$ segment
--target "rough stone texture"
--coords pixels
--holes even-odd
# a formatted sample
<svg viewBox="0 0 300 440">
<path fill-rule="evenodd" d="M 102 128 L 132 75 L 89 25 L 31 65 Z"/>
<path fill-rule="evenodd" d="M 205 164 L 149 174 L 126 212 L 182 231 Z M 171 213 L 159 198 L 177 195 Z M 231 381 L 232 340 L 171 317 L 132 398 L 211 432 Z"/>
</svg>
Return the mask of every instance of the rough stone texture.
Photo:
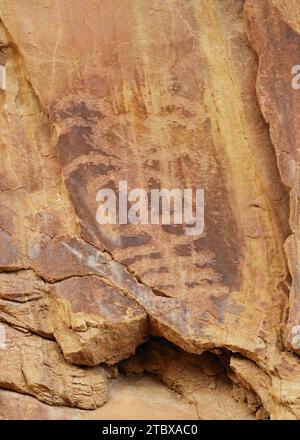
<svg viewBox="0 0 300 440">
<path fill-rule="evenodd" d="M 139 420 L 149 419 L 149 414 L 151 414 L 151 420 L 157 420 L 166 419 L 191 420 L 197 418 L 197 410 L 195 406 L 186 402 L 175 393 L 163 385 L 159 380 L 149 376 L 138 376 L 127 378 L 120 377 L 111 382 L 108 395 L 109 399 L 105 405 L 92 411 L 83 410 L 61 406 L 59 407 L 46 405 L 39 401 L 31 397 L 3 390 L 0 390 L 0 419 L 16 420 L 20 419 L 24 420 L 35 419 L 41 420 L 62 419 L 72 420 L 101 419 L 116 420 L 120 419 Z"/>
<path fill-rule="evenodd" d="M 268 374 L 257 367 L 252 361 L 233 356 L 230 361 L 230 366 L 234 374 L 230 373 L 230 376 L 234 382 L 256 393 L 259 397 L 264 408 L 264 412 L 270 415 L 272 419 L 295 419 L 295 414 L 299 419 L 299 380 L 296 379 L 299 374 L 299 366 L 293 367 L 287 360 L 283 358 L 278 373 L 275 377 Z"/>
<path fill-rule="evenodd" d="M 128 360 L 124 361 L 120 364 L 120 370 L 127 374 L 153 373 L 159 376 L 163 382 L 170 388 L 182 395 L 188 401 L 196 405 L 199 419 L 253 419 L 255 412 L 259 418 L 266 418 L 267 414 L 264 410 L 262 413 L 262 405 L 259 397 L 243 388 L 239 387 L 239 394 L 225 374 L 225 369 L 221 362 L 216 355 L 207 352 L 199 356 L 186 354 L 172 346 L 166 344 L 160 341 L 155 341 L 148 344 L 133 357 Z M 243 396 L 240 395 L 243 390 Z"/>
<path fill-rule="evenodd" d="M 113 364 L 133 354 L 137 346 L 144 342 L 148 336 L 148 321 L 145 313 L 138 304 L 124 295 L 116 288 L 108 285 L 94 276 L 77 279 L 76 277 L 57 283 L 53 289 L 54 294 L 64 301 L 65 308 L 57 317 L 54 335 L 62 350 L 67 361 L 81 365 L 97 365 L 103 362 Z"/>
<path fill-rule="evenodd" d="M 51 286 L 37 277 L 34 272 L 28 270 L 15 273 L 0 274 L 0 320 L 19 328 L 36 333 L 41 336 L 54 339 L 58 342 L 67 361 L 74 364 L 94 366 L 104 362 L 111 364 L 115 363 L 133 354 L 137 346 L 146 340 L 149 332 L 147 316 L 141 307 L 134 301 L 125 296 L 118 288 L 110 286 L 96 276 L 72 277 Z"/>
<path fill-rule="evenodd" d="M 300 324 L 300 305 L 299 301 L 300 289 L 299 265 L 300 228 L 299 217 L 300 175 L 300 151 L 299 147 L 300 137 L 298 123 L 298 117 L 300 109 L 299 92 L 292 87 L 292 67 L 299 64 L 300 54 L 300 24 L 299 20 L 300 6 L 298 2 L 280 2 L 276 1 L 270 2 L 249 1 L 246 8 L 248 19 L 249 38 L 260 59 L 260 66 L 257 84 L 258 97 L 262 111 L 266 120 L 270 125 L 271 138 L 276 152 L 279 171 L 283 182 L 289 190 L 290 198 L 290 212 L 289 221 L 291 234 L 285 244 L 285 248 L 291 276 L 293 280 L 289 295 L 289 304 L 287 328 L 285 330 L 285 340 L 288 346 L 300 354 L 300 347 L 293 347 L 292 339 L 298 335 L 292 332 L 293 327 Z"/>
<path fill-rule="evenodd" d="M 67 405 L 87 409 L 93 409 L 102 405 L 106 400 L 106 375 L 104 370 L 99 367 L 87 370 L 67 364 L 64 360 L 63 356 L 56 343 L 37 336 L 25 334 L 4 324 L 0 324 L 2 336 L 4 340 L 0 352 L 0 387 L 2 388 L 32 395 L 44 402 L 51 405 Z"/>
<path fill-rule="evenodd" d="M 197 407 L 199 418 L 247 418 L 254 414 L 259 418 L 300 418 L 300 367 L 295 326 L 300 325 L 299 287 L 299 167 L 298 92 L 291 87 L 293 65 L 300 64 L 300 6 L 296 0 L 172 0 L 165 2 L 154 0 L 90 0 L 82 10 L 82 0 L 0 0 L 0 39 L 4 48 L 0 61 L 6 64 L 7 88 L 0 91 L 0 273 L 0 315 L 13 346 L 0 345 L 0 386 L 32 395 L 48 403 L 91 408 L 104 404 L 104 384 L 99 393 L 93 384 L 105 383 L 100 363 L 115 364 L 129 357 L 148 337 L 160 336 L 189 353 L 186 358 L 170 348 L 146 345 L 142 371 L 154 373 Z M 205 230 L 201 236 L 187 236 L 180 225 L 99 225 L 96 221 L 96 192 L 103 187 L 118 188 L 118 181 L 126 179 L 130 188 L 205 188 Z M 51 379 L 56 358 L 63 385 L 55 384 Z M 53 355 L 48 365 L 37 348 L 46 345 Z M 73 388 L 72 371 L 77 371 L 78 390 Z M 48 367 L 52 372 L 47 383 L 41 372 Z M 193 355 L 209 366 L 195 366 Z M 15 374 L 4 366 L 16 361 Z M 20 368 L 25 368 L 30 381 L 20 376 Z M 225 369 L 219 372 L 220 358 Z M 177 377 L 184 371 L 181 384 Z"/>
</svg>

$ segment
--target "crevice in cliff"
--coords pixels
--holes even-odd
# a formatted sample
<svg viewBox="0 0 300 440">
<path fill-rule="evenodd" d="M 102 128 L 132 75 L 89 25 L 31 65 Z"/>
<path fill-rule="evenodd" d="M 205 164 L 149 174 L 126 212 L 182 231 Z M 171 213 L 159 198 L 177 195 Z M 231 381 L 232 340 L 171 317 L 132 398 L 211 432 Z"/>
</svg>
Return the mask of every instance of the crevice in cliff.
<svg viewBox="0 0 300 440">
<path fill-rule="evenodd" d="M 194 355 L 183 351 L 163 338 L 151 337 L 149 341 L 138 348 L 136 354 L 118 364 L 119 372 L 127 376 L 145 374 L 153 374 L 159 377 L 162 382 L 171 389 L 182 396 L 184 400 L 195 405 L 200 419 L 221 418 L 252 418 L 265 419 L 269 417 L 263 406 L 261 399 L 254 389 L 241 383 L 230 368 L 230 358 L 232 354 L 227 350 L 220 349 L 204 352 L 200 355 Z"/>
<path fill-rule="evenodd" d="M 9 31 L 5 25 L 4 21 L 0 18 L 0 29 L 2 34 L 5 33 L 6 43 L 5 42 L 7 62 L 11 57 L 14 61 L 18 72 L 16 72 L 17 78 L 19 85 L 18 87 L 19 91 L 15 98 L 16 106 L 20 109 L 22 108 L 24 112 L 24 116 L 29 116 L 41 113 L 48 114 L 43 108 L 39 98 L 31 82 L 23 57 Z"/>
<path fill-rule="evenodd" d="M 86 243 L 92 246 L 100 252 L 109 256 L 109 258 L 117 263 L 121 264 L 129 274 L 130 274 L 134 277 L 137 282 L 147 288 L 151 289 L 153 293 L 157 296 L 168 298 L 173 298 L 169 295 L 168 295 L 160 290 L 148 284 L 141 278 L 137 272 L 132 269 L 127 265 L 118 261 L 115 257 L 112 252 L 107 249 L 101 250 L 101 248 L 97 246 L 94 242 L 90 241 L 86 238 L 81 237 L 80 238 Z"/>
</svg>

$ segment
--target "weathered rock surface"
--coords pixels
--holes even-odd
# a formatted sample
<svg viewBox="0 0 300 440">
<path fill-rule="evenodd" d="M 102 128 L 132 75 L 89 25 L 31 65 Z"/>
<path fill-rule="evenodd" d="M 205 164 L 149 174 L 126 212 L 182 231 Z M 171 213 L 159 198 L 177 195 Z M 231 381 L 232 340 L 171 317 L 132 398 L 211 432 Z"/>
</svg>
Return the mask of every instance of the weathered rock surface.
<svg viewBox="0 0 300 440">
<path fill-rule="evenodd" d="M 66 306 L 64 311 L 59 314 L 56 324 L 54 335 L 62 350 L 67 361 L 81 365 L 97 365 L 103 362 L 114 364 L 134 353 L 135 349 L 149 337 L 147 315 L 133 300 L 126 297 L 116 287 L 112 287 L 94 276 L 79 278 L 73 278 L 57 283 L 52 290 L 56 296 L 63 300 Z"/>
<path fill-rule="evenodd" d="M 216 355 L 207 352 L 199 356 L 186 354 L 171 345 L 156 341 L 152 341 L 140 350 L 135 356 L 120 364 L 120 370 L 128 375 L 135 374 L 140 374 L 146 372 L 158 375 L 167 386 L 182 395 L 184 399 L 196 405 L 198 413 L 199 419 L 253 419 L 255 412 L 259 418 L 267 418 L 267 413 L 263 410 L 260 398 L 244 388 L 235 388 L 232 383 L 225 374 L 225 369 L 221 362 Z"/>
<path fill-rule="evenodd" d="M 107 399 L 106 375 L 104 370 L 99 367 L 87 370 L 66 363 L 63 356 L 56 343 L 34 335 L 24 333 L 4 324 L 0 324 L 1 328 L 2 344 L 0 352 L 0 387 L 9 390 L 29 394 L 50 405 L 65 405 L 87 409 L 93 409 L 102 405 Z"/>
<path fill-rule="evenodd" d="M 0 419 L 16 420 L 21 419 L 27 420 L 30 419 L 46 420 L 51 419 L 83 420 L 88 419 L 100 419 L 116 420 L 120 419 L 139 420 L 144 420 L 148 418 L 151 413 L 151 420 L 159 420 L 164 419 L 168 420 L 175 419 L 183 420 L 194 419 L 198 418 L 196 406 L 186 402 L 175 393 L 162 384 L 159 380 L 149 376 L 145 377 L 140 375 L 127 378 L 120 377 L 110 382 L 108 397 L 109 395 L 109 400 L 105 405 L 92 411 L 83 410 L 61 406 L 49 406 L 31 397 L 8 391 L 0 390 Z"/>
<path fill-rule="evenodd" d="M 129 357 L 151 336 L 163 337 L 188 353 L 185 358 L 174 349 L 148 344 L 143 348 L 142 371 L 155 374 L 197 406 L 200 418 L 246 418 L 255 413 L 258 418 L 300 418 L 299 303 L 299 166 L 298 93 L 291 85 L 293 66 L 300 64 L 300 12 L 297 0 L 200 0 L 159 2 L 155 0 L 90 0 L 83 9 L 81 0 L 40 1 L 0 0 L 0 41 L 7 47 L 0 61 L 6 64 L 7 88 L 0 91 L 0 250 L 0 316 L 11 345 L 0 344 L 0 387 L 33 395 L 46 403 L 93 408 L 105 402 L 105 381 L 101 363 L 114 364 Z M 127 180 L 129 189 L 190 188 L 205 188 L 205 231 L 199 236 L 187 236 L 180 225 L 98 225 L 96 193 L 101 188 L 117 189 L 120 180 Z M 51 353 L 49 362 L 43 357 L 46 347 Z M 204 352 L 217 350 L 218 358 Z M 61 382 L 54 382 L 58 367 Z M 219 372 L 221 358 L 226 368 Z M 202 361 L 194 366 L 194 356 Z M 19 372 L 25 368 L 27 380 Z M 6 367 L 16 362 L 15 370 Z"/>
<path fill-rule="evenodd" d="M 276 153 L 279 171 L 283 182 L 289 190 L 290 198 L 290 212 L 289 221 L 291 234 L 285 244 L 285 248 L 291 275 L 293 280 L 289 295 L 289 305 L 287 326 L 285 330 L 285 340 L 288 347 L 300 354 L 298 330 L 293 331 L 294 327 L 300 324 L 300 308 L 299 297 L 300 293 L 299 260 L 300 233 L 299 212 L 300 178 L 299 170 L 300 162 L 300 134 L 298 124 L 298 117 L 300 110 L 299 91 L 294 88 L 292 83 L 294 66 L 299 65 L 300 51 L 300 24 L 299 20 L 300 6 L 298 2 L 259 1 L 249 1 L 245 4 L 248 18 L 249 38 L 260 59 L 260 66 L 257 84 L 257 92 L 261 108 L 266 120 L 270 125 L 270 134 Z M 293 347 L 293 338 L 295 342 Z"/>
<path fill-rule="evenodd" d="M 230 366 L 234 374 L 229 374 L 233 381 L 249 390 L 254 391 L 259 397 L 266 413 L 270 415 L 272 419 L 299 419 L 300 415 L 299 408 L 299 365 L 296 366 L 291 355 L 291 363 L 288 362 L 288 358 L 283 357 L 282 362 L 278 369 L 278 373 L 274 376 L 267 373 L 258 368 L 252 361 L 233 356 L 230 361 Z"/>
<path fill-rule="evenodd" d="M 137 347 L 147 339 L 149 333 L 147 316 L 143 309 L 133 300 L 127 297 L 117 287 L 112 287 L 96 276 L 72 277 L 60 282 L 50 285 L 37 277 L 34 272 L 28 270 L 15 273 L 0 274 L 0 320 L 12 325 L 48 338 L 56 339 L 62 350 L 67 361 L 74 364 L 94 366 L 104 362 L 112 364 L 132 355 Z"/>
</svg>

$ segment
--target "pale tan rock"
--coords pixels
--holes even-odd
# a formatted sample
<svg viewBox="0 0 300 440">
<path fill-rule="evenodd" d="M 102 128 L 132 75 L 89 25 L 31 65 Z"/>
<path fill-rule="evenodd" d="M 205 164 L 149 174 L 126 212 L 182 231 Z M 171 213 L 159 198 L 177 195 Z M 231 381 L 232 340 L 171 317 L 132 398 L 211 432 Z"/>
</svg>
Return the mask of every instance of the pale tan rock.
<svg viewBox="0 0 300 440">
<path fill-rule="evenodd" d="M 65 360 L 57 344 L 53 342 L 31 334 L 25 334 L 1 322 L 2 335 L 3 343 L 0 350 L 0 387 L 9 390 L 31 395 L 46 403 L 53 405 L 65 405 L 87 409 L 93 409 L 104 404 L 107 399 L 107 382 L 105 371 L 99 367 L 87 370 L 79 367 L 69 365 Z"/>
<path fill-rule="evenodd" d="M 288 396 L 284 391 L 284 382 L 271 376 L 267 373 L 258 368 L 254 363 L 246 359 L 239 358 L 233 356 L 230 361 L 230 366 L 235 374 L 238 382 L 250 390 L 255 391 L 260 398 L 265 412 L 270 415 L 271 419 L 282 419 L 286 420 L 290 419 L 294 420 L 299 418 L 299 411 L 296 406 L 292 402 L 292 393 Z M 293 386 L 296 386 L 295 392 L 297 388 L 297 377 L 292 378 Z M 298 394 L 296 391 L 296 400 L 298 400 Z M 274 387 L 273 381 L 277 382 Z M 234 375 L 232 380 L 235 380 Z"/>
<path fill-rule="evenodd" d="M 155 341 L 146 345 L 144 349 L 138 351 L 137 355 L 127 361 L 123 361 L 120 365 L 120 370 L 128 374 L 140 374 L 146 372 L 153 373 L 159 376 L 166 385 L 178 393 L 182 394 L 184 399 L 195 404 L 197 408 L 199 419 L 254 419 L 253 409 L 248 409 L 247 400 L 238 402 L 233 395 L 233 385 L 224 372 L 224 368 L 220 360 L 215 356 L 211 354 L 204 354 L 201 356 L 190 355 L 185 353 L 173 346 L 162 341 Z M 209 376 L 207 373 L 207 366 L 209 357 L 214 364 L 214 374 L 209 369 Z"/>
<path fill-rule="evenodd" d="M 54 331 L 54 327 L 52 321 L 55 314 L 55 305 L 51 297 L 48 293 L 48 288 L 46 283 L 37 276 L 34 272 L 30 271 L 20 270 L 21 271 L 9 273 L 0 273 L 0 320 L 24 331 L 31 331 L 41 336 L 51 339 Z"/>
<path fill-rule="evenodd" d="M 0 419 L 13 420 L 60 420 L 64 419 L 71 420 L 117 420 L 121 419 L 138 420 L 195 420 L 197 417 L 197 410 L 195 405 L 187 403 L 177 394 L 170 390 L 156 378 L 149 376 L 141 376 L 143 375 L 125 378 L 121 376 L 117 380 L 110 381 L 109 388 L 109 401 L 103 406 L 91 411 L 82 410 L 63 406 L 49 406 L 31 397 L 8 391 L 0 390 Z"/>
</svg>

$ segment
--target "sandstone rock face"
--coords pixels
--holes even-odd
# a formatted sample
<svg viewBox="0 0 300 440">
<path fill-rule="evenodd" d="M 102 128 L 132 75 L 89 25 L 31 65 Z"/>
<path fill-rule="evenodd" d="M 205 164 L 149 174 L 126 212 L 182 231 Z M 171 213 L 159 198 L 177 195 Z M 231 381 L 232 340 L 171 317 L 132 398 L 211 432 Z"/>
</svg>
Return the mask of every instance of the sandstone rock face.
<svg viewBox="0 0 300 440">
<path fill-rule="evenodd" d="M 300 316 L 299 295 L 300 291 L 299 276 L 299 244 L 300 240 L 299 231 L 299 198 L 300 184 L 299 165 L 300 155 L 299 144 L 300 136 L 297 121 L 297 116 L 300 110 L 299 94 L 291 80 L 294 66 L 299 65 L 300 45 L 300 24 L 295 17 L 299 17 L 300 8 L 297 2 L 260 2 L 254 1 L 247 3 L 249 38 L 260 59 L 260 67 L 257 85 L 257 91 L 262 111 L 266 120 L 270 125 L 271 138 L 276 152 L 279 171 L 283 182 L 289 190 L 290 198 L 290 214 L 289 218 L 290 234 L 285 244 L 285 248 L 291 276 L 293 280 L 289 296 L 289 306 L 287 327 L 285 331 L 285 340 L 287 345 L 299 354 L 299 346 L 293 346 L 293 339 L 296 335 L 292 328 L 300 324 Z M 280 83 L 280 88 L 275 86 Z"/>
<path fill-rule="evenodd" d="M 4 344 L 0 352 L 0 363 L 1 367 L 0 384 L 2 388 L 32 395 L 46 403 L 54 405 L 67 405 L 87 409 L 94 409 L 106 402 L 106 378 L 105 373 L 100 367 L 86 371 L 74 366 L 66 364 L 62 355 L 56 343 L 34 335 L 27 335 L 1 323 L 1 332 L 4 337 Z"/>
<path fill-rule="evenodd" d="M 300 83 L 297 89 L 296 67 L 300 65 L 300 6 L 296 0 L 200 0 L 159 2 L 155 0 L 89 0 L 83 8 L 81 0 L 29 0 L 0 0 L 0 64 L 5 66 L 6 84 L 0 91 L 0 388 L 36 397 L 44 403 L 6 391 L 0 392 L 0 417 L 12 418 L 9 401 L 16 402 L 21 419 L 27 417 L 22 407 L 30 404 L 30 418 L 90 418 L 87 414 L 64 406 L 95 410 L 108 400 L 107 387 L 114 390 L 115 402 L 143 382 L 141 394 L 147 388 L 156 395 L 157 383 L 146 375 L 156 375 L 169 388 L 180 394 L 181 398 L 159 385 L 158 395 L 171 406 L 178 418 L 300 418 L 300 330 L 299 208 L 300 168 L 298 122 Z M 127 181 L 129 189 L 142 188 L 149 196 L 151 189 L 205 189 L 205 213 L 204 232 L 189 236 L 181 224 L 99 224 L 96 219 L 98 189 L 111 188 L 119 195 L 119 181 Z M 95 417 L 107 417 L 109 405 L 114 405 L 116 418 L 127 417 L 126 405 L 109 402 L 95 411 Z M 141 415 L 152 417 L 151 405 L 146 398 Z M 43 404 L 64 405 L 61 414 Z"/>
<path fill-rule="evenodd" d="M 116 288 L 108 285 L 95 277 L 91 276 L 78 279 L 74 278 L 57 283 L 54 289 L 55 294 L 66 302 L 66 308 L 56 321 L 56 327 L 54 335 L 62 350 L 66 359 L 70 362 L 83 365 L 97 365 L 103 362 L 114 364 L 120 360 L 128 357 L 133 354 L 137 346 L 144 342 L 148 336 L 148 324 L 146 314 L 137 303 L 127 297 Z M 65 319 L 71 315 L 70 321 Z M 71 311 L 67 310 L 71 304 Z M 72 317 L 72 311 L 75 312 Z"/>
<path fill-rule="evenodd" d="M 0 320 L 26 331 L 30 331 L 42 336 L 56 340 L 59 344 L 67 361 L 74 364 L 95 366 L 103 362 L 113 364 L 133 354 L 137 346 L 144 342 L 147 338 L 149 333 L 147 316 L 141 307 L 134 301 L 125 296 L 118 288 L 109 285 L 96 276 L 72 277 L 57 283 L 53 286 L 41 281 L 32 271 L 20 271 L 16 274 L 0 274 Z"/>
</svg>

